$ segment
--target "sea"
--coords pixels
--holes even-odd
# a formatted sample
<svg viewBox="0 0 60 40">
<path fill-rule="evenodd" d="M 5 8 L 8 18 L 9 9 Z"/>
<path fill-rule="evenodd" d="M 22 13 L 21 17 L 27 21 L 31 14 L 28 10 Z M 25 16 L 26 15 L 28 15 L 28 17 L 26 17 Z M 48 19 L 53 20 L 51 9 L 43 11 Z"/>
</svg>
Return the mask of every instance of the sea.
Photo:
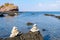
<svg viewBox="0 0 60 40">
<path fill-rule="evenodd" d="M 12 16 L 0 17 L 0 38 L 2 38 L 9 37 L 11 33 L 12 28 L 15 26 L 19 29 L 18 30 L 24 33 L 25 33 L 29 32 L 32 27 L 32 25 L 30 26 L 27 25 L 28 21 L 29 22 L 36 24 L 37 24 L 37 28 L 41 29 L 40 30 L 41 35 L 43 36 L 44 40 L 60 40 L 60 19 L 57 18 L 52 16 L 47 16 L 43 14 L 52 14 L 56 16 L 60 16 L 60 12 L 19 12 L 17 16 L 14 16 L 10 17 Z"/>
</svg>

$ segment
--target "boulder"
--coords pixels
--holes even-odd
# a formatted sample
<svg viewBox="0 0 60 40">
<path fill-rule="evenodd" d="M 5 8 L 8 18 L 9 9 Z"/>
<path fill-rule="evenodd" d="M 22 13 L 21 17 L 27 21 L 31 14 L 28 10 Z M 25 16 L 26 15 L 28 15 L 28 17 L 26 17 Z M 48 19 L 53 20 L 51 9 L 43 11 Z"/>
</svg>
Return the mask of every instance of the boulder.
<svg viewBox="0 0 60 40">
<path fill-rule="evenodd" d="M 43 40 L 43 38 L 39 31 L 35 32 L 30 32 L 32 31 L 28 32 L 28 33 L 24 35 L 25 40 Z"/>
<path fill-rule="evenodd" d="M 26 26 L 29 26 L 34 25 L 32 24 L 34 23 L 30 22 L 25 23 L 28 25 Z"/>
<path fill-rule="evenodd" d="M 0 13 L 1 11 L 3 15 L 4 13 L 9 15 L 10 16 L 14 16 L 16 12 L 17 15 L 18 10 L 18 6 L 17 6 L 13 4 L 5 3 L 4 5 L 0 6 Z"/>
<path fill-rule="evenodd" d="M 5 3 L 4 5 L 0 6 L 0 12 L 4 12 L 11 11 L 18 11 L 18 6 L 16 6 L 13 4 Z"/>
</svg>

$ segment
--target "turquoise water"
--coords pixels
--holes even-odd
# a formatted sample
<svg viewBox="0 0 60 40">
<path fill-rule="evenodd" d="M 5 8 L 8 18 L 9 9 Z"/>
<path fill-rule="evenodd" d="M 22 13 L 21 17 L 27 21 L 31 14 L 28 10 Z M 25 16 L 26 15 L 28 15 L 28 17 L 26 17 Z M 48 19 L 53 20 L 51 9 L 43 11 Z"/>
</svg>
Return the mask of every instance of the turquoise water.
<svg viewBox="0 0 60 40">
<path fill-rule="evenodd" d="M 11 17 L 5 16 L 7 17 L 0 17 L 0 37 L 9 37 L 10 34 L 13 26 L 17 26 L 19 30 L 20 31 L 24 33 L 28 32 L 32 26 L 27 26 L 26 23 L 29 22 L 36 23 L 38 25 L 38 29 L 39 28 L 41 33 L 44 38 L 44 40 L 60 40 L 60 19 L 54 17 L 48 16 L 43 15 L 47 13 L 48 14 L 53 14 L 59 16 L 60 16 L 60 12 L 22 12 L 24 13 L 19 13 L 19 15 L 17 16 Z M 45 29 L 47 31 L 42 31 L 42 29 Z"/>
</svg>

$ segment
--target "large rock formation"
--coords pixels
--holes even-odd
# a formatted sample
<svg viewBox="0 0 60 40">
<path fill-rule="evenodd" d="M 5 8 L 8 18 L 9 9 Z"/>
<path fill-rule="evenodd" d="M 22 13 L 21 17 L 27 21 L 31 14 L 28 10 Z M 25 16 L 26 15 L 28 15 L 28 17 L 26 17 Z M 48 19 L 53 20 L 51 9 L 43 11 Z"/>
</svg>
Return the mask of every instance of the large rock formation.
<svg viewBox="0 0 60 40">
<path fill-rule="evenodd" d="M 16 6 L 13 4 L 5 3 L 4 5 L 0 6 L 0 12 L 12 11 L 18 11 L 18 6 Z"/>
<path fill-rule="evenodd" d="M 16 12 L 17 15 L 18 10 L 18 6 L 16 6 L 13 4 L 5 3 L 4 5 L 0 6 L 0 12 L 4 14 L 4 13 L 10 15 L 10 16 L 14 16 Z"/>
</svg>

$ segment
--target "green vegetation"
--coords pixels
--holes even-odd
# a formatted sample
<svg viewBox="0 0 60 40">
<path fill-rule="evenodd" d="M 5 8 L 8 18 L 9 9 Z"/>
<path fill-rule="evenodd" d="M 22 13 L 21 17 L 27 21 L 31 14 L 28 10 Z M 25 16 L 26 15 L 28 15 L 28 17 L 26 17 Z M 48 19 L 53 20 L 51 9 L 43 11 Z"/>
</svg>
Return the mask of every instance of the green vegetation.
<svg viewBox="0 0 60 40">
<path fill-rule="evenodd" d="M 5 7 L 3 6 L 4 5 L 0 6 L 0 8 Z"/>
</svg>

